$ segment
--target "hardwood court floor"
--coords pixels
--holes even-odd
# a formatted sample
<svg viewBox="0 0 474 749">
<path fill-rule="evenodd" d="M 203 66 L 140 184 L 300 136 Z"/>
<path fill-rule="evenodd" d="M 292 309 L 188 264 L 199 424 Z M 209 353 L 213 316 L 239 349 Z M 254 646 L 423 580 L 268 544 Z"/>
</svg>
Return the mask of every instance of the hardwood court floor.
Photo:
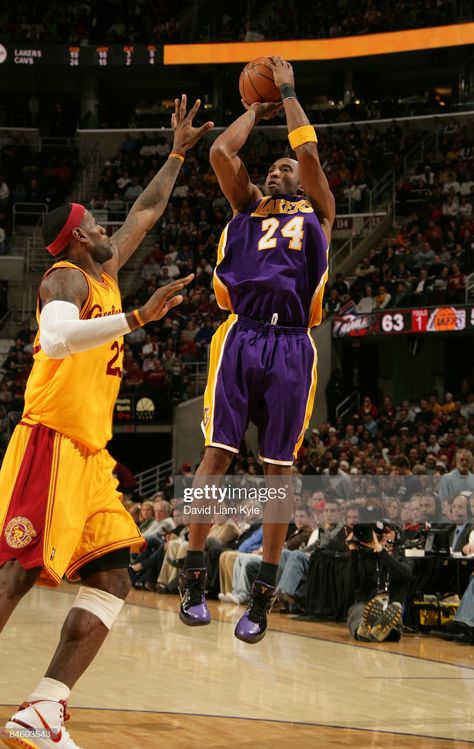
<svg viewBox="0 0 474 749">
<path fill-rule="evenodd" d="M 190 629 L 180 623 L 175 613 L 177 597 L 133 593 L 94 664 L 78 684 L 70 701 L 74 715 L 68 727 L 78 744 L 86 749 L 220 749 L 226 747 L 241 749 L 282 749 L 292 742 L 300 749 L 340 747 L 374 747 L 410 749 L 451 749 L 474 744 L 474 649 L 429 638 L 405 637 L 401 643 L 379 646 L 357 644 L 350 640 L 344 626 L 297 622 L 277 614 L 271 615 L 271 630 L 257 646 L 247 646 L 233 638 L 233 625 L 243 609 L 213 603 L 213 622 L 209 627 Z M 73 600 L 73 588 L 67 587 L 60 592 L 36 589 L 19 606 L 0 640 L 0 719 L 5 719 L 37 683 L 51 657 L 63 619 Z"/>
</svg>

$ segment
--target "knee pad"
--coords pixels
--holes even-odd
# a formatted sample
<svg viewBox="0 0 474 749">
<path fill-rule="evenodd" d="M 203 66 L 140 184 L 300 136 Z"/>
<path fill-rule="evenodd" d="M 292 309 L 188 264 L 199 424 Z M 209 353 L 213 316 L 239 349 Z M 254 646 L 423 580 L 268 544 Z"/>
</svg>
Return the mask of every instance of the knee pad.
<svg viewBox="0 0 474 749">
<path fill-rule="evenodd" d="M 74 602 L 72 608 L 80 608 L 88 611 L 98 617 L 109 630 L 117 618 L 124 604 L 124 600 L 121 599 L 108 592 L 85 586 L 81 586 Z"/>
</svg>

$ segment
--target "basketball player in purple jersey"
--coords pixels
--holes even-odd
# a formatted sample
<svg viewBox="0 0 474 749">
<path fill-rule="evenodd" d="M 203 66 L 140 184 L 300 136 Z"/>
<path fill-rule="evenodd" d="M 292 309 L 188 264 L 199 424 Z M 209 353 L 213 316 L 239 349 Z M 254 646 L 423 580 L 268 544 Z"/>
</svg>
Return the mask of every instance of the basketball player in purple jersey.
<svg viewBox="0 0 474 749">
<path fill-rule="evenodd" d="M 269 168 L 265 184 L 265 197 L 251 181 L 239 154 L 255 125 L 262 119 L 270 119 L 282 105 L 271 103 L 244 104 L 247 110 L 217 138 L 211 149 L 210 159 L 221 188 L 233 208 L 233 217 L 221 236 L 214 276 L 214 289 L 219 306 L 231 313 L 212 338 L 208 380 L 204 400 L 205 454 L 196 474 L 195 484 L 199 486 L 206 476 L 224 476 L 237 450 L 250 420 L 258 427 L 259 453 L 269 482 L 288 476 L 308 425 L 315 397 L 317 353 L 309 330 L 321 322 L 323 293 L 328 271 L 328 249 L 335 212 L 335 202 L 319 160 L 316 134 L 296 97 L 292 66 L 281 57 L 272 57 L 274 81 L 281 91 L 291 145 L 298 158 L 279 158 Z M 248 643 L 258 642 L 265 634 L 268 614 L 274 602 L 277 569 L 288 526 L 288 522 L 273 522 L 265 517 L 263 532 L 263 560 L 253 587 L 249 606 L 237 625 L 234 635 Z M 206 524 L 191 524 L 189 548 L 180 582 L 180 619 L 190 626 L 209 624 L 210 616 L 205 597 L 206 573 L 203 550 L 208 530 Z"/>
</svg>

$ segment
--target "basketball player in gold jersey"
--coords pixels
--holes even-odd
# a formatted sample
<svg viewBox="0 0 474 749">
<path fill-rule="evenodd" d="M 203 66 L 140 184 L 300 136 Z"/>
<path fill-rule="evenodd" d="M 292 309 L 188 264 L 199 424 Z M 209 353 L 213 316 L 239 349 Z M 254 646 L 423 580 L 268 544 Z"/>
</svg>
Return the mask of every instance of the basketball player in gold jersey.
<svg viewBox="0 0 474 749">
<path fill-rule="evenodd" d="M 130 547 L 140 548 L 144 540 L 123 506 L 112 475 L 114 462 L 104 447 L 112 434 L 112 412 L 120 385 L 123 350 L 123 335 L 150 321 L 160 319 L 183 300 L 178 292 L 192 280 L 192 274 L 159 289 L 139 310 L 122 314 L 120 293 L 117 284 L 118 273 L 164 211 L 188 149 L 192 147 L 214 123 L 195 128 L 192 121 L 200 105 L 198 100 L 187 115 L 185 95 L 175 101 L 173 150 L 162 168 L 135 202 L 123 226 L 109 240 L 105 231 L 81 205 L 73 203 L 55 210 L 45 220 L 43 235 L 55 262 L 41 282 L 38 303 L 39 331 L 35 341 L 34 364 L 26 388 L 24 414 L 10 441 L 0 475 L 0 631 L 21 599 L 41 576 L 45 584 L 58 585 L 64 574 L 83 583 L 64 623 L 59 645 L 45 676 L 0 733 L 0 737 L 7 746 L 34 749 L 79 749 L 63 726 L 70 689 L 93 660 L 120 611 L 129 590 L 128 567 Z"/>
</svg>

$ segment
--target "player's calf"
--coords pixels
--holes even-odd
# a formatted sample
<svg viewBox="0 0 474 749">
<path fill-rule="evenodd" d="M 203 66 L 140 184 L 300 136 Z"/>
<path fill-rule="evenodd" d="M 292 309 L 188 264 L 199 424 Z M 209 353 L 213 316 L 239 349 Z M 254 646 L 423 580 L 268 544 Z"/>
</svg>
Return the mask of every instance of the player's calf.
<svg viewBox="0 0 474 749">
<path fill-rule="evenodd" d="M 0 630 L 1 632 L 16 607 L 21 600 L 31 589 L 41 573 L 41 568 L 37 568 L 26 570 L 14 559 L 5 563 L 0 569 Z"/>
</svg>

